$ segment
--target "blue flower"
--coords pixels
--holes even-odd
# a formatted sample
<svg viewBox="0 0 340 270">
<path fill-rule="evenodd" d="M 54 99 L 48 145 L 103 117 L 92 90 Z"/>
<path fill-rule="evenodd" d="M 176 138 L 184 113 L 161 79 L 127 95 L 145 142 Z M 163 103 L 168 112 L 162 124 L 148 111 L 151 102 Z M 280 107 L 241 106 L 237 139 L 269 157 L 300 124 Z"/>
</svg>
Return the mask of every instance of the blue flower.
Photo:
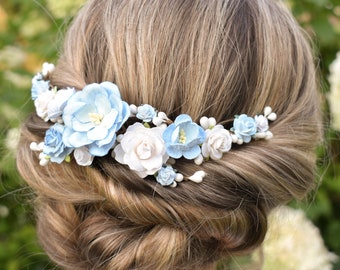
<svg viewBox="0 0 340 270">
<path fill-rule="evenodd" d="M 203 143 L 206 137 L 204 129 L 192 121 L 191 117 L 185 114 L 181 114 L 176 118 L 174 123 L 168 126 L 165 130 L 163 134 L 163 138 L 165 142 L 167 150 L 168 155 L 173 158 L 177 159 L 183 156 L 187 159 L 194 159 L 202 152 L 199 145 Z"/>
<path fill-rule="evenodd" d="M 233 127 L 232 131 L 233 130 L 235 134 L 238 138 L 243 140 L 245 143 L 249 143 L 251 141 L 251 137 L 254 136 L 257 130 L 257 125 L 255 119 L 251 117 L 249 117 L 245 114 L 242 114 L 234 119 Z"/>
<path fill-rule="evenodd" d="M 63 162 L 66 157 L 73 151 L 73 148 L 68 147 L 64 144 L 63 139 L 62 139 L 65 128 L 63 125 L 57 123 L 54 125 L 46 131 L 45 135 L 43 151 L 44 154 L 48 155 L 51 161 L 59 163 Z"/>
<path fill-rule="evenodd" d="M 69 147 L 80 148 L 78 147 L 87 146 L 92 156 L 105 156 L 115 143 L 116 137 L 116 133 L 122 126 L 130 116 L 130 112 L 129 105 L 125 102 L 121 100 L 121 96 L 118 87 L 114 84 L 110 82 L 104 82 L 100 84 L 95 83 L 86 86 L 83 90 L 76 93 L 71 96 L 66 105 L 63 112 L 63 120 L 66 127 L 63 137 L 65 144 Z"/>
<path fill-rule="evenodd" d="M 136 117 L 144 121 L 145 122 L 151 122 L 156 115 L 156 110 L 152 106 L 148 104 L 143 104 L 145 105 L 142 105 L 137 108 L 137 112 Z"/>
<path fill-rule="evenodd" d="M 163 186 L 168 186 L 172 185 L 175 180 L 177 174 L 176 173 L 172 167 L 168 165 L 169 166 L 164 167 L 164 166 L 159 170 L 157 175 L 156 178 L 157 182 Z"/>
<path fill-rule="evenodd" d="M 31 96 L 32 100 L 33 100 L 37 99 L 39 95 L 49 90 L 50 82 L 44 80 L 42 75 L 43 74 L 39 73 L 37 75 L 33 77 L 32 81 Z"/>
</svg>

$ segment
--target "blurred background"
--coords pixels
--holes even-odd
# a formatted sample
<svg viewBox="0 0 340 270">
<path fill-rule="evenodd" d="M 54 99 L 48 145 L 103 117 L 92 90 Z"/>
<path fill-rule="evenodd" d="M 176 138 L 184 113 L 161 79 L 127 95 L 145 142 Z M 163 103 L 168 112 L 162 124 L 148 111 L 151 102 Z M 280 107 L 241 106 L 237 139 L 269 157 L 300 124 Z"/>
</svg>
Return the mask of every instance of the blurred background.
<svg viewBox="0 0 340 270">
<path fill-rule="evenodd" d="M 34 108 L 30 98 L 31 77 L 41 69 L 42 62 L 48 61 L 55 64 L 63 35 L 74 15 L 86 0 L 0 0 L 0 269 L 9 270 L 26 269 L 30 270 L 55 268 L 42 251 L 36 239 L 34 223 L 34 213 L 31 206 L 34 198 L 32 193 L 25 185 L 16 171 L 15 160 L 15 151 L 19 133 L 20 124 Z M 340 269 L 340 264 L 337 258 L 340 254 L 340 0 L 285 0 L 287 4 L 303 28 L 308 32 L 315 44 L 315 52 L 321 77 L 320 88 L 324 101 L 323 105 L 325 125 L 325 142 L 318 150 L 318 175 L 322 181 L 317 191 L 312 194 L 303 202 L 292 202 L 289 208 L 283 208 L 273 215 L 269 234 L 261 251 L 264 255 L 264 269 L 301 270 L 314 270 Z M 289 220 L 289 225 L 283 222 Z M 255 251 L 253 259 L 257 256 Z"/>
</svg>

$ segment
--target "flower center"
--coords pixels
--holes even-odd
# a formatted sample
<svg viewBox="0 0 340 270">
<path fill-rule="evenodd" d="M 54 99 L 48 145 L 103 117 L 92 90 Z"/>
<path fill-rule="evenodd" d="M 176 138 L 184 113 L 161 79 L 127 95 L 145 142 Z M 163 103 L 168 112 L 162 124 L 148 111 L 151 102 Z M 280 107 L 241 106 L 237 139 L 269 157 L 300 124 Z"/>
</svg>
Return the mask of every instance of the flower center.
<svg viewBox="0 0 340 270">
<path fill-rule="evenodd" d="M 145 142 L 144 142 L 138 146 L 137 149 L 137 154 L 140 159 L 144 160 L 149 159 L 152 155 L 152 147 L 149 143 Z"/>
<path fill-rule="evenodd" d="M 185 144 L 186 142 L 186 134 L 184 130 L 185 129 L 180 129 L 179 136 L 179 141 L 178 139 L 179 143 Z"/>
<path fill-rule="evenodd" d="M 104 115 L 99 113 L 90 113 L 88 114 L 91 122 L 97 125 L 99 125 L 102 121 L 104 117 Z"/>
</svg>

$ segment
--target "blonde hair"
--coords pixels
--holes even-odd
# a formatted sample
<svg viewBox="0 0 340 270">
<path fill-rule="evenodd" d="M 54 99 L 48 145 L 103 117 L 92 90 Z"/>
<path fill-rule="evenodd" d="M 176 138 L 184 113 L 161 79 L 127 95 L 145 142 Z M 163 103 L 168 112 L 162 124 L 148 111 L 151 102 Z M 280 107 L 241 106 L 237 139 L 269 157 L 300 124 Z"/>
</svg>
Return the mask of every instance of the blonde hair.
<svg viewBox="0 0 340 270">
<path fill-rule="evenodd" d="M 234 115 L 242 113 L 253 115 L 260 113 L 267 104 L 278 113 L 278 118 L 270 127 L 275 137 L 269 141 L 257 141 L 235 148 L 218 161 L 205 162 L 202 166 L 207 175 L 201 184 L 186 182 L 173 189 L 160 186 L 152 179 L 142 179 L 123 165 L 116 163 L 110 156 L 96 158 L 92 167 L 81 167 L 74 162 L 39 167 L 37 157 L 29 148 L 30 141 L 42 141 L 46 129 L 50 126 L 33 114 L 23 126 L 17 162 L 20 173 L 37 194 L 38 234 L 42 245 L 52 260 L 65 269 L 201 269 L 221 258 L 249 252 L 262 243 L 267 229 L 267 215 L 271 209 L 294 198 L 300 199 L 314 187 L 314 148 L 320 137 L 320 122 L 315 70 L 310 45 L 290 13 L 279 2 L 268 0 L 142 0 L 138 1 L 116 0 L 92 0 L 81 10 L 68 31 L 61 56 L 51 79 L 52 84 L 60 87 L 71 86 L 81 90 L 87 83 L 111 81 L 119 86 L 123 99 L 132 104 L 150 104 L 174 119 L 178 114 L 187 113 L 196 121 L 203 115 L 212 116 L 229 128 Z M 199 168 L 191 161 L 181 160 L 178 164 L 179 171 L 186 175 L 192 175 Z"/>
</svg>

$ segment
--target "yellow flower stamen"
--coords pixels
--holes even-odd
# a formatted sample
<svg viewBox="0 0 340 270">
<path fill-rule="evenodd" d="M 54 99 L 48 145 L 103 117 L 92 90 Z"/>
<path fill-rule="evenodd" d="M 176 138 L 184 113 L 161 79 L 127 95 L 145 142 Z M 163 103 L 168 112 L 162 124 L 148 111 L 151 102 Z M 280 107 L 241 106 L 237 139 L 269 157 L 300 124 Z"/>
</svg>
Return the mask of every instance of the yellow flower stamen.
<svg viewBox="0 0 340 270">
<path fill-rule="evenodd" d="M 186 135 L 184 129 L 181 129 L 179 133 L 180 137 L 179 135 L 179 143 L 185 144 L 186 142 Z"/>
<path fill-rule="evenodd" d="M 104 115 L 99 113 L 89 113 L 88 116 L 89 114 L 90 121 L 97 125 L 99 125 L 103 119 L 104 117 Z"/>
</svg>

